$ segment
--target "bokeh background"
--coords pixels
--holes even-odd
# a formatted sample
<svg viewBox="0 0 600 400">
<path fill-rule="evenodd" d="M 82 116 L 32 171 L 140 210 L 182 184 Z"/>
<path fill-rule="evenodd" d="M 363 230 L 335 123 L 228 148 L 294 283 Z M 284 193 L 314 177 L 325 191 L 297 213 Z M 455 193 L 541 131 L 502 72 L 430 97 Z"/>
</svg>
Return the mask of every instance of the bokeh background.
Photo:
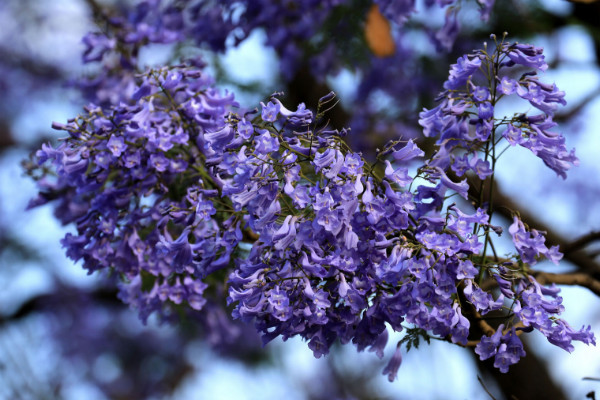
<svg viewBox="0 0 600 400">
<path fill-rule="evenodd" d="M 0 11 L 0 399 L 132 399 L 136 398 L 211 399 L 467 399 L 490 398 L 528 398 L 583 399 L 600 390 L 600 350 L 578 344 L 571 355 L 534 335 L 526 339 L 528 356 L 504 376 L 475 358 L 470 351 L 444 343 L 425 344 L 405 355 L 397 382 L 389 383 L 380 373 L 384 363 L 371 354 L 357 354 L 355 348 L 336 346 L 329 357 L 317 360 L 302 341 L 274 342 L 263 348 L 250 328 L 243 341 L 217 348 L 193 326 L 160 326 L 152 321 L 146 326 L 115 297 L 115 290 L 97 277 L 88 275 L 64 256 L 59 241 L 70 228 L 58 225 L 50 207 L 24 211 L 35 192 L 34 183 L 24 175 L 21 163 L 44 142 L 57 140 L 60 135 L 50 129 L 52 121 L 62 122 L 77 114 L 86 101 L 70 83 L 95 71 L 81 62 L 82 36 L 95 28 L 92 3 L 85 0 L 1 0 Z M 430 14 L 421 7 L 408 25 L 402 39 L 417 53 L 420 63 L 402 71 L 403 76 L 428 76 L 434 94 L 447 76 L 448 67 L 461 53 L 481 44 L 490 33 L 508 31 L 511 36 L 544 47 L 550 67 L 543 77 L 565 91 L 568 105 L 557 117 L 570 147 L 576 147 L 580 163 L 564 182 L 526 150 L 512 152 L 501 160 L 498 173 L 499 201 L 520 210 L 533 227 L 551 232 L 549 241 L 566 245 L 589 233 L 600 231 L 600 2 L 498 0 L 489 23 L 482 23 L 473 12 L 460 13 L 463 29 L 452 51 L 437 55 L 420 29 L 425 22 L 443 24 L 444 14 Z M 236 91 L 239 102 L 251 107 L 277 90 L 285 90 L 291 101 L 306 100 L 302 96 L 323 96 L 330 87 L 340 95 L 339 120 L 354 126 L 351 142 L 367 150 L 395 133 L 410 135 L 418 131 L 417 111 L 434 103 L 425 88 L 409 104 L 396 104 L 393 95 L 379 91 L 365 95 L 360 86 L 365 76 L 348 66 L 326 77 L 281 76 L 277 51 L 265 45 L 267 34 L 258 28 L 245 42 L 218 55 L 198 49 L 223 87 Z M 589 324 L 600 334 L 600 300 L 585 288 L 563 287 L 565 318 L 575 327 Z M 561 272 L 594 267 L 600 263 L 600 241 L 589 245 L 557 266 L 539 265 L 542 270 Z M 161 64 L 169 48 L 155 45 L 140 57 L 145 65 Z M 380 107 L 381 122 L 351 114 L 358 104 L 365 106 Z M 396 341 L 390 340 L 388 355 Z M 391 60 L 388 70 L 396 68 Z"/>
</svg>

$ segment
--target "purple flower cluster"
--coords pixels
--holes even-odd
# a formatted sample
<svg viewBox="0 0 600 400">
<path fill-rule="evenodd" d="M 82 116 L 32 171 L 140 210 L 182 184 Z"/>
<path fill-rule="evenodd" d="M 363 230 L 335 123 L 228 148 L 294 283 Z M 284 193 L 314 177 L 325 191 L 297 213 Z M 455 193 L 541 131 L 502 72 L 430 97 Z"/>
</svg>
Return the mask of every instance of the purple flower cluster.
<svg viewBox="0 0 600 400">
<path fill-rule="evenodd" d="M 487 254 L 487 247 L 503 230 L 491 224 L 492 209 L 471 196 L 467 176 L 491 180 L 498 157 L 495 148 L 507 130 L 519 128 L 523 133 L 509 140 L 541 141 L 538 156 L 564 173 L 570 160 L 563 154 L 564 140 L 542 140 L 531 132 L 549 122 L 556 103 L 564 103 L 562 92 L 538 82 L 533 72 L 513 81 L 506 72 L 514 65 L 544 70 L 542 51 L 532 46 L 501 43 L 491 56 L 484 50 L 462 57 L 452 66 L 439 107 L 420 113 L 424 136 L 438 136 L 436 153 L 417 170 L 410 169 L 425 153 L 411 140 L 390 142 L 371 163 L 350 148 L 343 139 L 349 131 L 330 128 L 323 116 L 335 95 L 324 95 L 315 114 L 301 103 L 294 111 L 286 108 L 275 93 L 259 110 L 241 111 L 231 93 L 219 93 L 201 70 L 181 66 L 148 71 L 137 79 L 130 98 L 114 107 L 87 106 L 85 115 L 56 127 L 70 134 L 57 148 L 45 145 L 36 154 L 43 177 L 39 182 L 41 191 L 33 206 L 58 198 L 57 216 L 65 223 L 74 223 L 78 231 L 62 240 L 71 259 L 82 260 L 87 271 L 109 270 L 121 278 L 120 297 L 138 310 L 143 320 L 155 311 L 167 320 L 180 311 L 218 314 L 225 296 L 235 319 L 253 323 L 265 343 L 275 338 L 303 337 L 317 358 L 326 354 L 335 340 L 374 352 L 381 358 L 388 339 L 387 328 L 437 338 L 462 345 L 479 339 L 476 351 L 483 359 L 495 356 L 495 364 L 503 373 L 524 354 L 517 331 L 539 330 L 553 343 L 570 351 L 572 340 L 595 343 L 589 328 L 576 331 L 556 317 L 563 309 L 555 288 L 543 288 L 530 276 L 528 268 L 541 255 L 557 263 L 561 256 L 556 248 L 547 248 L 540 232 L 529 230 L 516 218 L 510 229 L 518 256 L 505 260 Z M 520 114 L 508 122 L 493 117 L 497 101 L 514 93 L 545 113 L 530 117 Z M 491 312 L 502 323 L 491 336 L 477 337 L 470 324 Z M 400 345 L 383 372 L 393 380 L 402 361 Z M 495 283 L 499 290 L 484 289 L 483 278 Z M 493 71 L 482 85 L 478 72 Z M 46 162 L 57 177 L 50 179 Z"/>
<path fill-rule="evenodd" d="M 89 101 L 102 106 L 116 105 L 123 101 L 129 100 L 136 88 L 136 80 L 134 75 L 137 71 L 141 49 L 148 44 L 170 44 L 183 41 L 187 38 L 184 31 L 186 17 L 175 4 L 165 4 L 160 0 L 145 0 L 136 3 L 135 7 L 123 9 L 118 13 L 103 9 L 105 23 L 101 31 L 90 32 L 83 37 L 82 41 L 85 47 L 82 57 L 84 63 L 98 62 L 103 66 L 93 78 L 85 78 L 72 82 L 85 94 Z"/>
<path fill-rule="evenodd" d="M 534 265 L 537 261 L 536 258 L 543 255 L 554 263 L 558 265 L 559 261 L 563 256 L 558 250 L 558 246 L 553 246 L 550 248 L 545 247 L 545 238 L 541 233 L 535 230 L 527 231 L 522 221 L 521 221 L 516 217 L 514 217 L 514 222 L 509 228 L 509 232 L 512 236 L 513 241 L 520 257 L 521 261 L 530 265 Z"/>
<path fill-rule="evenodd" d="M 97 103 L 114 104 L 129 96 L 134 84 L 133 74 L 123 74 L 124 70 L 134 72 L 139 63 L 139 56 L 143 48 L 149 44 L 193 43 L 216 52 L 224 52 L 227 43 L 239 44 L 258 29 L 266 30 L 266 45 L 274 48 L 280 57 L 280 70 L 285 79 L 291 79 L 305 62 L 318 79 L 337 73 L 344 62 L 357 66 L 356 59 L 348 60 L 349 47 L 348 38 L 364 27 L 364 19 L 348 18 L 351 13 L 362 12 L 366 18 L 367 11 L 364 4 L 356 1 L 346 0 L 275 2 L 267 0 L 215 1 L 180 0 L 173 2 L 158 0 L 142 0 L 133 7 L 122 9 L 120 15 L 110 11 L 104 13 L 105 27 L 102 31 L 90 32 L 82 39 L 85 49 L 82 57 L 84 62 L 102 62 L 103 70 L 95 79 L 79 81 L 78 85 Z M 429 32 L 432 40 L 440 50 L 450 51 L 460 30 L 458 15 L 461 5 L 454 0 L 429 0 L 425 3 L 426 11 L 433 7 L 446 8 L 446 17 L 444 26 L 436 32 Z M 375 0 L 386 18 L 400 26 L 416 12 L 415 0 Z M 481 8 L 483 20 L 489 16 L 494 0 L 472 0 Z M 368 72 L 376 61 L 376 56 L 366 65 L 358 66 Z M 410 86 L 410 79 L 405 79 L 403 84 Z M 386 84 L 379 84 L 379 88 L 386 90 Z M 336 40 L 328 41 L 333 34 Z M 395 42 L 401 38 L 395 35 Z M 116 93 L 123 93 L 122 98 Z"/>
<path fill-rule="evenodd" d="M 445 92 L 440 95 L 442 101 L 436 108 L 420 113 L 420 122 L 426 136 L 439 137 L 437 142 L 442 148 L 435 162 L 444 166 L 452 164 L 452 170 L 460 176 L 471 169 L 482 179 L 489 175 L 489 147 L 481 146 L 492 139 L 493 149 L 501 137 L 505 138 L 511 146 L 519 145 L 529 149 L 562 178 L 566 178 L 566 171 L 579 163 L 573 150 L 567 150 L 564 135 L 551 130 L 557 125 L 551 120 L 558 105 L 565 105 L 564 93 L 555 86 L 539 82 L 536 70 L 544 71 L 547 67 L 541 49 L 531 45 L 502 43 L 498 44 L 493 53 L 489 54 L 485 51 L 477 51 L 459 58 L 456 64 L 452 65 L 448 79 L 444 84 Z M 499 101 L 508 96 L 518 97 L 527 101 L 542 113 L 530 116 L 516 112 L 511 119 L 494 120 L 494 109 Z M 513 69 L 517 66 L 536 69 L 515 79 Z M 460 147 L 464 150 L 459 159 L 451 154 L 452 149 Z M 477 154 L 486 151 L 486 160 L 478 160 Z M 491 156 L 494 163 L 497 157 Z"/>
<path fill-rule="evenodd" d="M 298 335 L 307 340 L 316 357 L 326 354 L 336 338 L 343 343 L 353 342 L 361 352 L 366 347 L 380 355 L 387 340 L 386 323 L 399 332 L 406 322 L 456 343 L 466 344 L 470 323 L 462 313 L 456 288 L 461 280 L 474 278 L 479 271 L 468 258 L 481 250 L 481 243 L 471 233 L 475 225 L 487 227 L 487 215 L 481 210 L 470 216 L 454 206 L 448 209 L 444 219 L 440 215 L 446 177 L 441 169 L 428 178 L 439 184 L 434 187 L 420 185 L 415 195 L 406 189 L 413 181 L 403 163 L 424 154 L 411 140 L 400 148 L 391 147 L 384 152 L 392 155 L 395 165 L 387 159 L 382 160 L 386 167 L 382 177 L 360 155 L 347 150 L 340 138 L 343 132 L 312 128 L 312 116 L 301 107 L 292 113 L 274 99 L 263 107 L 261 122 L 254 126 L 254 141 L 243 145 L 231 160 L 217 167 L 224 194 L 232 197 L 234 209 L 246 209 L 249 227 L 259 235 L 248 255 L 230 275 L 229 301 L 236 304 L 233 316 L 248 321 L 254 321 L 265 342 L 279 336 L 286 338 Z M 231 142 L 236 142 L 242 135 L 241 120 Z"/>
<path fill-rule="evenodd" d="M 491 337 L 483 337 L 476 347 L 475 352 L 479 355 L 481 360 L 485 360 L 494 356 L 494 366 L 504 373 L 508 372 L 509 366 L 517 363 L 521 357 L 525 356 L 525 352 L 522 343 L 518 337 L 514 328 L 503 334 L 504 325 L 502 323 Z"/>
<path fill-rule="evenodd" d="M 469 281 L 464 290 L 465 297 L 483 314 L 493 309 L 500 308 L 503 298 L 512 299 L 511 313 L 514 313 L 519 322 L 509 329 L 504 329 L 505 325 L 501 324 L 491 336 L 484 336 L 476 346 L 475 351 L 482 360 L 495 357 L 494 366 L 498 368 L 503 372 L 507 372 L 509 366 L 518 362 L 521 357 L 526 356 L 517 333 L 530 332 L 534 329 L 538 330 L 552 343 L 570 352 L 574 349 L 571 342 L 575 340 L 595 345 L 595 338 L 589 327 L 577 331 L 572 328 L 563 320 L 556 316 L 564 310 L 558 288 L 541 286 L 532 276 L 523 277 L 523 270 L 512 265 L 498 266 L 496 271 L 492 273 L 499 287 L 501 294 L 495 304 L 491 302 L 488 294 Z"/>
<path fill-rule="evenodd" d="M 226 119 L 230 109 L 237 106 L 231 93 L 222 94 L 211 87 L 212 81 L 199 70 L 184 68 L 151 70 L 142 76 L 129 105 L 122 103 L 118 106 L 105 109 L 92 105 L 85 108 L 88 113 L 64 125 L 55 123 L 53 127 L 69 132 L 69 137 L 56 148 L 44 144 L 37 154 L 38 163 L 51 163 L 57 177 L 45 176 L 40 182 L 42 192 L 32 205 L 42 204 L 52 198 L 52 193 L 61 193 L 56 215 L 64 223 L 76 223 L 77 233 L 67 235 L 62 242 L 70 259 L 83 261 L 83 267 L 90 272 L 109 268 L 122 277 L 121 298 L 139 310 L 142 320 L 157 310 L 168 318 L 168 311 L 183 303 L 195 310 L 201 309 L 206 301 L 202 295 L 207 285 L 200 280 L 214 271 L 228 266 L 232 253 L 243 236 L 235 214 L 217 221 L 215 203 L 224 201 L 219 198 L 220 187 L 206 171 L 211 155 L 209 144 L 227 125 Z"/>
<path fill-rule="evenodd" d="M 120 5 L 118 14 L 113 10 L 106 10 L 100 15 L 104 21 L 102 30 L 89 33 L 83 40 L 85 47 L 83 58 L 87 63 L 98 63 L 101 67 L 95 77 L 76 80 L 74 84 L 85 94 L 87 100 L 104 107 L 116 105 L 131 98 L 136 87 L 135 75 L 142 67 L 141 55 L 148 53 L 148 47 L 159 43 L 162 49 L 172 47 L 172 59 L 178 58 L 177 50 L 191 45 L 221 53 L 229 46 L 237 46 L 257 31 L 263 31 L 266 37 L 265 44 L 275 50 L 279 57 L 279 72 L 285 80 L 294 82 L 294 77 L 305 79 L 308 71 L 312 79 L 321 80 L 337 74 L 344 68 L 357 71 L 361 81 L 352 101 L 353 108 L 361 112 L 354 114 L 350 125 L 356 134 L 351 139 L 355 148 L 370 156 L 368 149 L 398 136 L 411 137 L 400 121 L 413 123 L 415 115 L 414 96 L 433 95 L 437 88 L 425 79 L 418 79 L 415 75 L 421 54 L 412 41 L 402 34 L 403 22 L 410 18 L 416 10 L 414 0 L 375 0 L 387 20 L 393 21 L 390 32 L 395 50 L 389 57 L 374 56 L 363 40 L 355 40 L 365 34 L 368 3 L 353 0 L 301 1 L 287 2 L 263 0 L 257 1 L 144 0 L 136 2 L 134 6 Z M 460 28 L 458 21 L 459 12 L 465 3 L 452 0 L 433 0 L 425 2 L 425 12 L 435 8 L 445 9 L 447 16 L 443 27 L 437 30 L 425 29 L 438 49 L 445 52 L 452 47 Z M 392 104 L 392 116 L 382 112 L 379 105 L 382 92 Z M 376 144 L 365 145 L 362 134 L 375 131 L 381 132 Z M 494 1 L 470 0 L 488 14 Z M 428 54 L 438 63 L 443 54 Z M 196 66 L 201 67 L 202 60 L 195 60 Z"/>
<path fill-rule="evenodd" d="M 579 331 L 575 330 L 565 321 L 555 316 L 565 310 L 562 304 L 562 298 L 558 296 L 559 290 L 554 284 L 550 287 L 545 287 L 539 284 L 532 276 L 524 277 L 520 270 L 501 266 L 494 277 L 503 295 L 513 300 L 511 310 L 520 321 L 517 328 L 504 329 L 504 324 L 500 325 L 494 334 L 488 337 L 484 336 L 474 349 L 482 360 L 495 357 L 494 367 L 499 368 L 501 372 L 507 372 L 509 366 L 518 362 L 525 353 L 516 332 L 530 332 L 535 329 L 542 333 L 547 338 L 549 342 L 570 352 L 574 350 L 572 343 L 573 340 L 595 345 L 595 338 L 589 327 L 582 327 Z"/>
<path fill-rule="evenodd" d="M 548 288 L 541 285 L 531 276 L 526 279 L 519 281 L 516 288 L 517 298 L 514 311 L 526 328 L 539 330 L 547 338 L 549 342 L 567 351 L 572 352 L 574 348 L 571 342 L 575 340 L 588 344 L 595 344 L 595 338 L 589 327 L 582 327 L 579 331 L 575 330 L 565 321 L 556 317 L 552 318 L 553 314 L 560 314 L 564 309 L 562 302 L 562 298 L 558 295 L 559 289 L 554 286 Z"/>
<path fill-rule="evenodd" d="M 444 171 L 450 170 L 458 176 L 470 174 L 484 180 L 491 176 L 499 156 L 496 149 L 503 137 L 512 146 L 518 144 L 531 150 L 559 175 L 565 178 L 567 170 L 578 163 L 573 151 L 566 151 L 564 136 L 548 131 L 556 125 L 551 119 L 558 104 L 565 105 L 564 94 L 554 86 L 538 82 L 535 69 L 543 71 L 547 68 L 541 48 L 523 44 L 513 44 L 501 42 L 492 53 L 482 50 L 461 57 L 451 68 L 448 80 L 444 84 L 445 91 L 440 96 L 441 103 L 431 111 L 426 109 L 419 115 L 424 135 L 436 137 L 439 148 L 423 170 L 433 167 L 441 174 L 441 184 L 468 199 L 468 186 L 465 180 L 460 184 L 444 180 Z M 571 352 L 573 339 L 589 344 L 596 342 L 589 328 L 576 331 L 556 316 L 563 311 L 557 288 L 548 289 L 539 285 L 523 265 L 533 266 L 542 255 L 557 265 L 562 256 L 556 245 L 548 249 L 542 232 L 527 229 L 519 217 L 515 217 L 509 229 L 517 254 L 514 260 L 499 263 L 496 255 L 496 265 L 483 266 L 477 280 L 465 279 L 463 293 L 476 312 L 484 315 L 491 311 L 505 310 L 516 315 L 517 319 L 507 320 L 525 326 L 521 330 L 539 330 L 553 343 Z M 502 336 L 503 325 L 490 337 L 483 337 L 475 351 L 484 359 L 495 356 L 495 366 L 504 372 L 524 354 L 514 327 Z M 542 113 L 535 115 L 515 114 L 512 119 L 495 119 L 494 109 L 500 100 L 513 94 L 527 101 Z M 499 285 L 500 295 L 496 300 L 478 285 L 485 273 Z M 511 68 L 518 65 L 535 71 L 523 73 L 519 79 L 512 78 Z M 491 231 L 500 232 L 498 228 L 489 225 L 484 243 L 488 244 Z M 513 299 L 509 308 L 503 299 Z"/>
</svg>

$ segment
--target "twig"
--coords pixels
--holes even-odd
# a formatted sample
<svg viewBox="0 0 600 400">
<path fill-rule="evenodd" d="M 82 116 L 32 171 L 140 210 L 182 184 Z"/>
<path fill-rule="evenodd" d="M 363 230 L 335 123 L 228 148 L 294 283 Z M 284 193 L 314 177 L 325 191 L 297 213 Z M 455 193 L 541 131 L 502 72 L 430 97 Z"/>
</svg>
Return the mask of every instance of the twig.
<svg viewBox="0 0 600 400">
<path fill-rule="evenodd" d="M 544 284 L 553 283 L 565 285 L 578 285 L 587 288 L 600 297 L 600 281 L 585 273 L 572 273 L 560 274 L 541 272 L 536 271 L 531 273 L 540 284 Z"/>
<path fill-rule="evenodd" d="M 495 329 L 490 326 L 485 320 L 481 319 L 482 317 L 478 314 L 480 313 L 476 313 L 476 318 L 478 318 L 478 324 L 481 329 L 485 335 L 490 336 L 491 336 L 496 332 Z"/>
<path fill-rule="evenodd" d="M 561 250 L 564 254 L 570 253 L 581 249 L 590 243 L 596 240 L 600 240 L 600 231 L 593 231 L 564 246 Z"/>
<path fill-rule="evenodd" d="M 496 400 L 496 399 L 487 388 L 484 383 L 482 379 L 478 374 L 477 377 L 477 378 L 479 382 L 485 391 L 490 397 L 492 400 Z"/>
</svg>

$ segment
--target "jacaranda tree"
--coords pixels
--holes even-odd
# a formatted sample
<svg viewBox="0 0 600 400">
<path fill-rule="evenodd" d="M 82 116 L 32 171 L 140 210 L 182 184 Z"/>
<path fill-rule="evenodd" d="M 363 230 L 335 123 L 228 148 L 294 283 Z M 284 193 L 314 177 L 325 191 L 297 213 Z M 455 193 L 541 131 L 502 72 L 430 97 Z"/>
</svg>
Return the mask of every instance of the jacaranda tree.
<svg viewBox="0 0 600 400">
<path fill-rule="evenodd" d="M 484 0 L 365 0 L 287 1 L 265 0 L 155 0 L 112 2 L 88 1 L 98 26 L 84 37 L 83 61 L 90 66 L 88 75 L 70 80 L 88 102 L 79 116 L 51 124 L 59 132 L 52 144 L 44 144 L 26 164 L 26 172 L 38 182 L 39 194 L 28 207 L 51 203 L 60 222 L 76 228 L 61 240 L 67 256 L 118 289 L 118 298 L 136 311 L 145 323 L 150 317 L 174 325 L 194 323 L 214 347 L 240 342 L 253 329 L 267 343 L 276 338 L 301 337 L 317 358 L 327 355 L 336 341 L 387 360 L 382 372 L 392 382 L 401 371 L 402 355 L 423 341 L 437 340 L 469 348 L 504 374 L 526 355 L 521 338 L 538 331 L 550 344 L 571 352 L 575 341 L 596 345 L 590 326 L 572 326 L 560 316 L 564 309 L 558 284 L 580 285 L 600 294 L 600 285 L 591 271 L 555 275 L 535 268 L 544 259 L 558 265 L 565 251 L 516 209 L 504 204 L 495 176 L 505 155 L 520 147 L 528 150 L 559 177 L 567 180 L 570 169 L 580 163 L 555 118 L 565 104 L 565 93 L 543 74 L 549 67 L 543 51 L 527 33 L 502 26 L 507 6 Z M 263 98 L 256 105 L 240 102 L 219 65 L 218 55 L 260 31 L 280 61 L 271 71 L 277 75 L 275 93 L 260 85 L 238 85 L 239 90 Z M 343 70 L 355 76 L 354 97 L 340 98 L 328 86 Z M 169 52 L 163 64 L 147 66 L 142 55 L 158 47 Z M 383 354 L 392 332 L 401 332 L 393 354 Z"/>
</svg>

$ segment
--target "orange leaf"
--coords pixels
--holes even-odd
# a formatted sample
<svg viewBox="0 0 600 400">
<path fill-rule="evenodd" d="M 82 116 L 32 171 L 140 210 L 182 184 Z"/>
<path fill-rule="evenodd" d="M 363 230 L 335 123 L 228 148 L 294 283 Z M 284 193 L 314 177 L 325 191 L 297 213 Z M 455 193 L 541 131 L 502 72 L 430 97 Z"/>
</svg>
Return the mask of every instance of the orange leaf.
<svg viewBox="0 0 600 400">
<path fill-rule="evenodd" d="M 385 57 L 393 55 L 395 51 L 395 44 L 391 32 L 390 23 L 381 13 L 377 5 L 373 4 L 368 12 L 364 31 L 366 40 L 369 47 L 374 54 L 379 57 Z"/>
</svg>

